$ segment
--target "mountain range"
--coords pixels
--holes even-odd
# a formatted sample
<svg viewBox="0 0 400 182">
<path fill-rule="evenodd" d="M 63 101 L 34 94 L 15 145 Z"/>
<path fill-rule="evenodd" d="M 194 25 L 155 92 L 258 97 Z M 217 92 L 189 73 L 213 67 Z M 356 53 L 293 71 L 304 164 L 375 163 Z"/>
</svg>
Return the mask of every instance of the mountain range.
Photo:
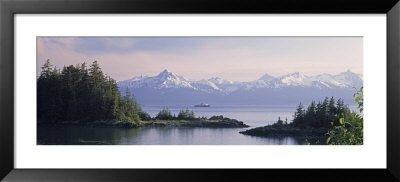
<svg viewBox="0 0 400 182">
<path fill-rule="evenodd" d="M 320 100 L 327 96 L 329 97 L 333 96 L 337 98 L 341 98 L 350 103 L 352 102 L 352 95 L 355 91 L 355 88 L 360 88 L 363 84 L 362 75 L 354 73 L 349 70 L 336 75 L 326 74 L 321 74 L 313 76 L 309 76 L 296 72 L 276 77 L 266 74 L 256 80 L 245 82 L 231 81 L 216 77 L 208 79 L 196 80 L 189 80 L 177 74 L 165 70 L 155 76 L 142 76 L 134 77 L 128 80 L 117 82 L 123 96 L 127 90 L 136 96 L 139 103 L 146 104 L 195 104 L 199 102 L 204 102 L 214 104 L 294 104 L 305 101 L 307 105 L 312 100 Z"/>
</svg>

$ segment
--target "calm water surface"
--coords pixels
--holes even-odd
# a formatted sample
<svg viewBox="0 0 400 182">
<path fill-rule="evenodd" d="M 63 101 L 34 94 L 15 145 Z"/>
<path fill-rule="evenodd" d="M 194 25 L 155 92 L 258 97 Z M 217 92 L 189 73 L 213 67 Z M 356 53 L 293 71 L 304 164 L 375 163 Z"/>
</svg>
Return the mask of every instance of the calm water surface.
<svg viewBox="0 0 400 182">
<path fill-rule="evenodd" d="M 108 145 L 294 145 L 305 144 L 304 139 L 291 137 L 274 138 L 256 137 L 240 134 L 239 132 L 249 128 L 196 128 L 152 127 L 125 129 L 121 128 L 94 128 L 68 127 L 66 128 L 38 128 L 37 143 L 47 145 L 90 145 L 94 144 L 97 145 L 101 144 Z M 294 111 L 296 106 L 232 106 L 217 105 L 209 107 L 175 106 L 142 106 L 142 109 L 147 112 L 153 117 L 162 109 L 166 107 L 174 114 L 178 114 L 179 110 L 188 108 L 189 110 L 193 110 L 196 116 L 202 116 L 209 117 L 215 115 L 222 115 L 226 117 L 237 119 L 253 127 L 264 126 L 276 122 L 279 116 L 284 121 L 286 117 L 290 121 L 292 120 Z"/>
</svg>

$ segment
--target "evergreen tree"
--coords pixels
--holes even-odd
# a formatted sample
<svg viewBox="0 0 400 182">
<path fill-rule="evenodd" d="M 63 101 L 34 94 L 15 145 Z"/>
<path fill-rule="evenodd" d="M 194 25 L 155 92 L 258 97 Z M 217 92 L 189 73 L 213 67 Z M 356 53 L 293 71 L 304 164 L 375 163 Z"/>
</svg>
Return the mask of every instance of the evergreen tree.
<svg viewBox="0 0 400 182">
<path fill-rule="evenodd" d="M 328 97 L 325 97 L 325 98 L 321 104 L 319 109 L 317 109 L 317 113 L 316 111 L 318 123 L 317 126 L 320 127 L 329 127 L 330 125 L 329 117 L 328 104 Z"/>
<path fill-rule="evenodd" d="M 327 96 L 322 102 L 318 102 L 318 104 L 315 104 L 315 101 L 312 101 L 310 105 L 308 106 L 306 111 L 304 111 L 304 106 L 300 103 L 297 108 L 294 117 L 292 125 L 299 128 L 305 128 L 309 127 L 316 128 L 331 128 L 332 126 L 336 126 L 340 125 L 339 118 L 343 118 L 348 119 L 354 117 L 354 115 L 351 111 L 348 106 L 344 105 L 343 99 L 340 99 L 336 102 L 332 96 L 329 100 Z"/>
<path fill-rule="evenodd" d="M 40 76 L 41 79 L 49 78 L 53 73 L 52 68 L 52 66 L 49 59 L 47 59 L 45 63 L 42 67 L 41 69 L 42 69 Z"/>
<path fill-rule="evenodd" d="M 86 67 L 86 63 L 74 66 L 65 66 L 61 71 L 51 65 L 48 59 L 43 66 L 40 75 L 37 79 L 37 109 L 38 123 L 60 122 L 67 121 L 92 122 L 97 121 L 126 121 L 134 123 L 140 121 L 139 113 L 148 120 L 150 116 L 142 111 L 134 96 L 129 96 L 121 97 L 116 81 L 108 76 L 104 75 L 96 60 L 90 67 L 88 71 Z"/>
<path fill-rule="evenodd" d="M 334 97 L 331 97 L 331 98 L 328 105 L 329 118 L 329 122 L 334 122 L 339 120 L 339 117 L 337 113 L 338 113 L 337 110 L 339 109 L 337 109 Z"/>
<path fill-rule="evenodd" d="M 283 125 L 283 121 L 281 119 L 279 115 L 278 120 L 276 123 L 279 125 Z"/>
<path fill-rule="evenodd" d="M 293 121 L 293 124 L 298 127 L 305 127 L 303 126 L 304 124 L 305 114 L 304 107 L 301 102 L 300 104 L 299 102 L 299 104 L 296 110 Z"/>
<path fill-rule="evenodd" d="M 169 108 L 165 108 L 163 109 L 157 114 L 156 119 L 161 120 L 173 120 L 174 118 L 171 113 L 168 109 Z"/>
<path fill-rule="evenodd" d="M 336 111 L 337 109 L 335 105 L 335 101 L 334 97 L 331 97 L 330 101 L 329 102 L 328 107 L 329 115 L 334 115 L 338 112 Z"/>
<path fill-rule="evenodd" d="M 360 110 L 360 114 L 353 112 L 346 118 L 340 116 L 340 124 L 335 126 L 328 131 L 327 134 L 329 136 L 326 141 L 327 144 L 332 145 L 363 145 L 363 118 L 362 114 L 363 110 L 363 86 L 353 96 L 355 99 L 355 103 L 357 103 Z M 344 106 L 344 112 L 343 116 L 347 115 L 349 110 L 348 107 Z M 338 108 L 344 104 L 339 104 L 339 99 L 338 101 Z"/>
<path fill-rule="evenodd" d="M 339 115 L 339 114 L 344 112 L 344 107 L 345 107 L 344 103 L 342 99 L 338 99 L 336 107 L 336 114 Z"/>
<path fill-rule="evenodd" d="M 62 108 L 57 106 L 61 106 L 62 102 L 61 97 L 61 91 L 60 74 L 57 68 L 53 67 L 48 59 L 44 65 L 43 65 L 41 74 L 37 80 L 37 111 L 38 123 L 54 123 L 62 117 Z"/>
<path fill-rule="evenodd" d="M 152 119 L 150 115 L 147 113 L 142 111 L 140 112 L 139 113 L 140 120 L 145 121 L 150 121 Z"/>
<path fill-rule="evenodd" d="M 177 119 L 182 120 L 194 120 L 195 118 L 194 112 L 193 111 L 189 111 L 189 110 L 187 107 L 185 111 L 184 110 L 180 110 L 180 112 L 178 114 Z"/>
<path fill-rule="evenodd" d="M 320 127 L 317 124 L 316 112 L 316 108 L 315 101 L 312 101 L 312 102 L 308 108 L 307 108 L 305 121 L 306 121 L 305 125 L 307 126 L 316 127 Z"/>
</svg>

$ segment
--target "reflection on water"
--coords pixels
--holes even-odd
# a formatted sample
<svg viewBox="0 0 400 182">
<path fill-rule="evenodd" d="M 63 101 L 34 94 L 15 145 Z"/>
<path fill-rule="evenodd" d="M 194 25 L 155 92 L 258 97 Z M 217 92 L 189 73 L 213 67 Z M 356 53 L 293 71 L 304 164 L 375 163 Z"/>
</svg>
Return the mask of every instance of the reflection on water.
<svg viewBox="0 0 400 182">
<path fill-rule="evenodd" d="M 270 138 L 249 136 L 238 133 L 247 129 L 245 128 L 192 128 L 154 127 L 125 129 L 121 128 L 100 128 L 66 127 L 64 128 L 38 128 L 37 135 L 37 143 L 45 145 L 117 145 L 294 145 L 305 144 L 305 138 L 284 137 L 280 138 Z M 279 116 L 284 120 L 286 117 L 290 121 L 295 110 L 295 106 L 284 106 L 280 107 L 274 106 L 222 106 L 214 105 L 210 107 L 172 106 L 167 107 L 173 113 L 177 114 L 179 110 L 188 108 L 194 111 L 197 116 L 202 116 L 209 117 L 215 115 L 219 115 L 240 120 L 252 127 L 264 126 L 276 122 Z M 149 113 L 154 117 L 164 106 L 142 106 L 143 110 Z"/>
<path fill-rule="evenodd" d="M 163 128 L 159 127 L 155 128 L 134 128 L 130 129 L 112 128 L 87 128 L 77 127 L 55 128 L 45 128 L 39 127 L 38 132 L 37 143 L 40 145 L 133 145 L 215 145 L 294 145 L 305 144 L 304 138 L 285 137 L 279 138 L 272 138 L 256 137 L 239 134 L 239 131 L 243 131 L 245 129 L 229 129 L 199 128 Z"/>
</svg>

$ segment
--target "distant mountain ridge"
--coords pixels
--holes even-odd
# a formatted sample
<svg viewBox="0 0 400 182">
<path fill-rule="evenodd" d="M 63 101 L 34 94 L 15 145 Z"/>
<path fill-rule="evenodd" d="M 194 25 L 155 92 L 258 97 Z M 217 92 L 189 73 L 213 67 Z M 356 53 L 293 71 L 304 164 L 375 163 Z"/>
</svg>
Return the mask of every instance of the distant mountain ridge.
<svg viewBox="0 0 400 182">
<path fill-rule="evenodd" d="M 188 88 L 207 92 L 214 91 L 222 92 L 228 94 L 239 89 L 245 89 L 247 90 L 259 88 L 274 88 L 297 87 L 313 87 L 322 89 L 323 88 L 350 88 L 362 86 L 363 81 L 360 75 L 352 72 L 349 69 L 347 72 L 343 72 L 337 75 L 326 74 L 322 74 L 314 76 L 307 76 L 297 72 L 288 74 L 278 77 L 274 77 L 266 74 L 257 80 L 246 82 L 236 82 L 222 79 L 218 77 L 214 77 L 206 80 L 206 79 L 195 81 L 190 81 L 181 76 L 168 71 L 169 70 L 165 70 L 153 77 L 145 76 L 134 77 L 128 80 L 122 81 L 118 83 L 120 87 L 135 88 L 142 88 L 144 87 L 157 89 L 168 88 Z"/>
<path fill-rule="evenodd" d="M 244 103 L 251 102 L 249 94 L 258 95 L 262 101 L 266 96 L 271 97 L 270 92 L 273 90 L 278 100 L 284 92 L 288 98 L 295 95 L 301 97 L 306 97 L 311 94 L 316 93 L 324 93 L 339 97 L 345 97 L 334 92 L 340 93 L 344 91 L 349 91 L 354 92 L 354 88 L 359 88 L 364 84 L 361 75 L 354 73 L 349 70 L 336 75 L 326 74 L 321 74 L 313 76 L 309 76 L 296 72 L 277 77 L 266 74 L 256 80 L 245 82 L 232 81 L 223 79 L 216 77 L 193 81 L 184 78 L 184 77 L 165 70 L 155 76 L 144 76 L 134 77 L 128 80 L 117 82 L 122 94 L 127 89 L 135 95 L 139 101 L 141 100 L 146 102 L 151 101 L 151 103 L 163 102 L 173 103 L 178 100 L 184 101 L 187 96 L 186 100 L 191 102 L 197 98 L 205 99 L 198 101 L 211 102 L 219 102 L 228 103 L 235 100 L 229 96 L 241 96 Z M 300 91 L 306 91 L 310 93 L 300 94 Z M 297 89 L 299 93 L 295 94 Z M 173 98 L 177 99 L 174 102 Z"/>
</svg>

